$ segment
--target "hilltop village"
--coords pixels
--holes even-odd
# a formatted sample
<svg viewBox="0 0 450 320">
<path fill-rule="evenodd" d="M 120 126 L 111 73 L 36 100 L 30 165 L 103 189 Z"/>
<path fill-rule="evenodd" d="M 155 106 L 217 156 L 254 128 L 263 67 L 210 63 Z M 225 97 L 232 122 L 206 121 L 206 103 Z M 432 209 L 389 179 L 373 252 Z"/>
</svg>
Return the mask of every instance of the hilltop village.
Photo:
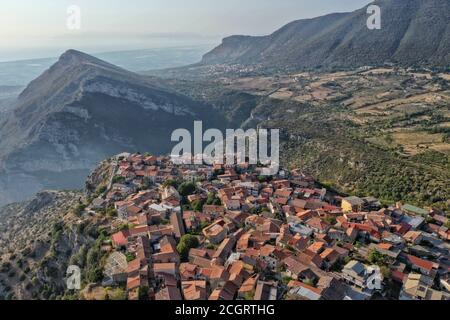
<svg viewBox="0 0 450 320">
<path fill-rule="evenodd" d="M 383 205 L 374 197 L 343 197 L 320 186 L 313 178 L 296 171 L 280 170 L 277 176 L 260 176 L 261 168 L 245 164 L 237 165 L 173 165 L 168 157 L 134 154 L 121 154 L 110 160 L 114 169 L 107 182 L 97 187 L 91 198 L 90 204 L 82 208 L 83 216 L 109 215 L 111 222 L 101 243 L 104 256 L 101 283 L 88 285 L 83 292 L 86 298 L 96 299 L 96 293 L 108 287 L 123 291 L 123 298 L 131 300 L 274 300 L 279 299 L 302 300 L 358 300 L 381 299 L 424 300 L 446 300 L 450 298 L 449 261 L 449 220 L 445 213 L 400 203 L 389 206 Z"/>
</svg>

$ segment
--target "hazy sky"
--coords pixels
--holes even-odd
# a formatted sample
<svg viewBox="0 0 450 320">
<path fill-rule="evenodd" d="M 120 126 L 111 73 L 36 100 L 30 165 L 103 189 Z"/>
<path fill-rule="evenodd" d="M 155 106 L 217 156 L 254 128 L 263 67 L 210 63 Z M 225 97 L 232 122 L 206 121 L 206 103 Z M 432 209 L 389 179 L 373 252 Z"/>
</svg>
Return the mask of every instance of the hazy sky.
<svg viewBox="0 0 450 320">
<path fill-rule="evenodd" d="M 191 36 L 186 42 L 205 41 L 216 42 L 221 37 L 233 34 L 249 34 L 254 35 L 267 34 L 293 20 L 313 17 L 329 13 L 355 10 L 370 2 L 370 0 L 36 0 L 0 0 L 0 51 L 13 51 L 29 49 L 60 48 L 67 46 L 76 47 L 95 47 L 108 49 L 141 48 L 146 47 L 146 41 L 142 41 L 143 35 L 156 34 L 196 34 L 209 38 L 199 39 Z M 77 31 L 67 30 L 67 8 L 71 5 L 78 5 L 81 9 L 81 29 Z M 148 47 L 158 45 L 158 41 L 149 41 Z"/>
</svg>

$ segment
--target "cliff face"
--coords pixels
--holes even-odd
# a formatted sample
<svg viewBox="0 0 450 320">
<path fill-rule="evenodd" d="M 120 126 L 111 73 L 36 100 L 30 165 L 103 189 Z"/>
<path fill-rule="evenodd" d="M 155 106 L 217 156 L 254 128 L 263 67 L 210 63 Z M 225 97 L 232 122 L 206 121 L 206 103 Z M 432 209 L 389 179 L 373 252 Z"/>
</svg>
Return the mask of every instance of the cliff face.
<svg viewBox="0 0 450 320">
<path fill-rule="evenodd" d="M 96 190 L 100 186 L 105 186 L 110 188 L 112 184 L 112 180 L 115 174 L 118 167 L 118 163 L 116 157 L 112 157 L 101 162 L 90 174 L 86 180 L 85 184 L 85 188 L 88 195 L 92 195 Z"/>
<path fill-rule="evenodd" d="M 86 181 L 87 192 L 65 191 L 44 191 L 39 193 L 29 201 L 11 204 L 0 209 L 0 299 L 41 299 L 80 298 L 67 289 L 67 270 L 69 266 L 76 265 L 82 270 L 81 279 L 83 284 L 94 283 L 102 278 L 102 261 L 104 255 L 103 246 L 109 243 L 107 239 L 103 237 L 103 229 L 111 224 L 112 217 L 101 215 L 93 215 L 85 208 L 93 192 L 108 183 L 114 175 L 114 161 L 106 160 L 99 164 Z"/>
<path fill-rule="evenodd" d="M 209 106 L 198 103 L 160 84 L 157 80 L 138 75 L 77 51 L 69 50 L 60 57 L 59 61 L 35 80 L 20 94 L 11 113 L 0 121 L 0 205 L 16 201 L 21 201 L 44 189 L 74 189 L 81 188 L 86 177 L 99 161 L 123 151 L 148 151 L 157 154 L 170 152 L 171 132 L 181 127 L 190 129 L 193 125 L 194 120 L 202 120 L 206 126 L 221 128 L 224 124 L 221 116 Z"/>
</svg>

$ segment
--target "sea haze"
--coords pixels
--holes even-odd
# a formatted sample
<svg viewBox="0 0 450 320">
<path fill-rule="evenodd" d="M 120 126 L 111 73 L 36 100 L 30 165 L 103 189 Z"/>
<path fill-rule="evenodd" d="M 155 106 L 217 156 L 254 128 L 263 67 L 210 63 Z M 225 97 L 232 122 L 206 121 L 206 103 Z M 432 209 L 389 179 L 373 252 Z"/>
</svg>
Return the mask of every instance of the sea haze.
<svg viewBox="0 0 450 320">
<path fill-rule="evenodd" d="M 96 53 L 95 56 L 101 59 L 131 71 L 136 72 L 176 67 L 191 64 L 200 61 L 203 55 L 214 47 L 214 45 L 198 45 L 194 46 L 169 47 L 124 51 Z M 46 58 L 16 61 L 0 62 L 0 86 L 25 86 L 31 81 L 37 77 L 57 61 L 56 57 L 52 58 Z"/>
</svg>

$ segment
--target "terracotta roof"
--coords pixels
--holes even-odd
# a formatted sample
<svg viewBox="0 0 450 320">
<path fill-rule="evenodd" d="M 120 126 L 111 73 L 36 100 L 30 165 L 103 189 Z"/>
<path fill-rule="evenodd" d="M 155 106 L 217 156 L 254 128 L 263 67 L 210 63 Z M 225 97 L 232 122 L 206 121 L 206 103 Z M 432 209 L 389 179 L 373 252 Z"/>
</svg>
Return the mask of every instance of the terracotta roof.
<svg viewBox="0 0 450 320">
<path fill-rule="evenodd" d="M 288 270 L 294 273 L 298 274 L 309 269 L 309 267 L 296 259 L 294 259 L 296 258 L 292 256 L 287 258 L 283 261 L 285 265 L 286 265 Z"/>
<path fill-rule="evenodd" d="M 275 247 L 271 245 L 267 245 L 263 246 L 260 250 L 260 255 L 263 256 L 268 256 L 274 253 L 275 249 Z"/>
<path fill-rule="evenodd" d="M 385 250 L 389 250 L 393 247 L 392 244 L 386 243 L 381 243 L 377 245 L 379 246 L 378 247 L 381 249 Z"/>
<path fill-rule="evenodd" d="M 221 266 L 213 266 L 212 269 L 210 276 L 210 279 L 220 279 L 225 281 L 228 279 L 229 275 L 225 268 Z"/>
<path fill-rule="evenodd" d="M 416 257 L 412 255 L 407 255 L 407 258 L 408 260 L 411 264 L 420 268 L 423 269 L 430 271 L 435 267 L 435 264 L 432 262 Z"/>
<path fill-rule="evenodd" d="M 127 206 L 126 211 L 129 213 L 133 214 L 137 214 L 141 212 L 142 210 L 143 209 L 135 205 L 132 205 L 128 207 Z"/>
<path fill-rule="evenodd" d="M 320 254 L 320 256 L 321 258 L 330 262 L 332 262 L 336 261 L 339 257 L 339 253 L 335 250 L 332 248 L 328 248 Z"/>
<path fill-rule="evenodd" d="M 141 286 L 141 279 L 139 275 L 138 276 L 129 278 L 127 280 L 127 290 L 132 290 Z"/>
<path fill-rule="evenodd" d="M 161 301 L 166 300 L 178 301 L 182 300 L 182 297 L 180 291 L 177 287 L 172 286 L 168 286 L 157 292 L 155 296 L 155 300 Z"/>
<path fill-rule="evenodd" d="M 347 202 L 353 206 L 363 205 L 364 203 L 364 201 L 360 198 L 353 196 L 352 197 L 348 197 L 341 200 Z"/>
<path fill-rule="evenodd" d="M 240 293 L 251 292 L 255 289 L 259 276 L 260 275 L 257 275 L 247 279 L 241 286 L 239 290 Z"/>
<path fill-rule="evenodd" d="M 309 255 L 305 253 L 300 253 L 297 255 L 297 259 L 303 264 L 308 265 L 314 265 L 318 267 L 322 266 L 323 261 L 319 254 Z"/>
<path fill-rule="evenodd" d="M 143 265 L 142 261 L 140 259 L 137 259 L 133 260 L 128 263 L 127 270 L 128 273 L 132 273 L 140 270 Z"/>
<path fill-rule="evenodd" d="M 304 200 L 296 199 L 291 202 L 291 205 L 297 208 L 299 208 L 304 209 L 306 205 L 307 202 Z"/>
<path fill-rule="evenodd" d="M 319 218 L 312 218 L 306 222 L 307 225 L 313 228 L 315 228 L 319 230 L 326 230 L 330 225 L 326 222 Z"/>
<path fill-rule="evenodd" d="M 318 288 L 313 287 L 302 282 L 297 281 L 293 280 L 292 280 L 288 283 L 288 287 L 290 288 L 297 287 L 301 287 L 309 290 L 319 295 L 323 294 L 322 293 L 322 290 Z"/>
<path fill-rule="evenodd" d="M 209 300 L 213 301 L 218 300 L 230 301 L 233 300 L 234 296 L 235 295 L 233 295 L 223 288 L 216 288 L 212 293 L 209 298 Z"/>
<path fill-rule="evenodd" d="M 392 278 L 393 279 L 401 283 L 403 283 L 404 280 L 406 276 L 407 275 L 397 270 L 392 270 L 391 274 Z"/>
<path fill-rule="evenodd" d="M 292 193 L 292 191 L 291 190 L 283 189 L 279 189 L 275 191 L 274 195 L 281 198 L 289 198 Z"/>
<path fill-rule="evenodd" d="M 316 253 L 320 253 L 321 250 L 324 249 L 325 245 L 323 242 L 315 242 L 307 248 L 310 251 Z"/>
<path fill-rule="evenodd" d="M 415 240 L 423 234 L 419 231 L 408 231 L 403 237 L 405 240 L 410 241 L 417 241 Z"/>
<path fill-rule="evenodd" d="M 203 268 L 209 268 L 211 265 L 211 260 L 209 259 L 197 256 L 194 256 L 190 259 L 191 263 Z"/>
<path fill-rule="evenodd" d="M 184 297 L 187 300 L 206 300 L 207 298 L 206 288 L 207 286 L 207 282 L 202 280 L 203 281 L 183 281 L 182 284 L 182 289 Z"/>
<path fill-rule="evenodd" d="M 287 204 L 289 200 L 288 198 L 280 197 L 278 198 L 274 198 L 273 201 L 281 205 L 285 205 Z"/>
<path fill-rule="evenodd" d="M 168 271 L 171 273 L 176 273 L 176 264 L 174 263 L 157 263 L 153 264 L 153 269 L 155 273 L 161 272 L 164 273 L 164 272 Z"/>
<path fill-rule="evenodd" d="M 128 238 L 130 235 L 128 231 L 121 231 L 113 235 L 112 236 L 112 240 L 115 246 L 124 246 L 128 244 Z"/>
<path fill-rule="evenodd" d="M 132 228 L 130 231 L 131 236 L 135 236 L 141 234 L 147 233 L 148 231 L 148 226 L 139 226 Z"/>
</svg>

